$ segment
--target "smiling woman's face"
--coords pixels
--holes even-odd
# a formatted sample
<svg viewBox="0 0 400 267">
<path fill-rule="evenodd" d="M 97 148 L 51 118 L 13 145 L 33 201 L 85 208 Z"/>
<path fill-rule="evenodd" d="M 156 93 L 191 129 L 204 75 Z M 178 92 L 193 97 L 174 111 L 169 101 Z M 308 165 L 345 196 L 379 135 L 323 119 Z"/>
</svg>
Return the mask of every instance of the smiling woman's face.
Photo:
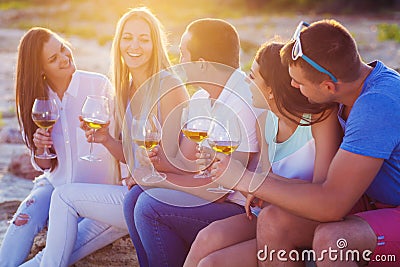
<svg viewBox="0 0 400 267">
<path fill-rule="evenodd" d="M 72 53 L 69 47 L 64 44 L 59 40 L 53 36 L 51 36 L 48 42 L 44 43 L 42 53 L 42 59 L 43 73 L 47 79 L 53 83 L 57 83 L 58 80 L 63 80 L 63 79 L 71 77 L 74 72 L 76 68 L 73 60 Z"/>
<path fill-rule="evenodd" d="M 142 19 L 138 19 L 134 18 L 127 21 L 123 29 L 119 46 L 121 54 L 125 63 L 128 67 L 131 72 L 138 69 L 147 69 L 152 55 L 153 49 L 153 41 L 151 35 L 150 28 L 146 21 Z"/>
</svg>

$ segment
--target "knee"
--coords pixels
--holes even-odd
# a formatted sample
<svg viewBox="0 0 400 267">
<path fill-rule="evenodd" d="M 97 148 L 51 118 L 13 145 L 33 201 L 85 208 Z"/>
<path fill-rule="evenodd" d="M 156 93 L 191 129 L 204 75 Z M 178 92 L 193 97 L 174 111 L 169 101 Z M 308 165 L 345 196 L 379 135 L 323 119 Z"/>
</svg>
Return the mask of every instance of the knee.
<svg viewBox="0 0 400 267">
<path fill-rule="evenodd" d="M 335 223 L 324 223 L 319 225 L 316 229 L 314 234 L 313 245 L 313 249 L 318 252 L 327 249 L 328 247 L 335 248 L 339 245 L 339 242 L 346 242 L 346 240 L 339 234 L 343 231 L 337 227 Z"/>
<path fill-rule="evenodd" d="M 66 184 L 59 186 L 54 189 L 52 194 L 51 199 L 52 202 L 56 200 L 57 199 L 63 199 L 61 200 L 67 199 L 68 195 L 73 195 L 74 193 L 74 191 L 72 187 L 71 189 L 71 184 Z"/>
<path fill-rule="evenodd" d="M 28 223 L 30 219 L 30 216 L 28 214 L 24 213 L 21 213 L 17 214 L 12 222 L 15 226 L 22 226 Z"/>
<path fill-rule="evenodd" d="M 130 211 L 132 212 L 135 206 L 139 196 L 143 191 L 140 187 L 141 186 L 135 185 L 137 186 L 134 186 L 126 193 L 124 197 L 124 201 L 123 205 L 124 207 L 124 211 Z"/>
<path fill-rule="evenodd" d="M 293 223 L 291 219 L 289 214 L 284 210 L 276 206 L 270 205 L 263 209 L 260 213 L 257 219 L 257 234 L 267 233 L 269 237 L 275 234 L 274 233 L 278 234 L 289 231 L 293 227 Z"/>
<path fill-rule="evenodd" d="M 12 220 L 12 224 L 16 226 L 22 226 L 32 222 L 34 226 L 35 224 L 40 230 L 46 222 L 48 215 L 49 203 L 49 199 L 45 200 L 37 196 L 31 196 L 23 202 L 18 209 L 14 216 Z"/>
<path fill-rule="evenodd" d="M 207 248 L 209 243 L 210 244 L 218 244 L 219 242 L 225 238 L 223 234 L 222 236 L 220 229 L 219 231 L 219 226 L 218 221 L 216 221 L 199 231 L 197 235 L 195 240 L 192 245 L 192 250 L 200 252 L 203 248 Z"/>
<path fill-rule="evenodd" d="M 134 208 L 134 214 L 135 222 L 144 219 L 152 219 L 156 218 L 158 213 L 157 213 L 155 208 L 153 207 L 153 203 L 154 199 L 150 196 L 145 193 L 142 194 L 141 193 L 137 199 L 136 204 Z"/>
</svg>

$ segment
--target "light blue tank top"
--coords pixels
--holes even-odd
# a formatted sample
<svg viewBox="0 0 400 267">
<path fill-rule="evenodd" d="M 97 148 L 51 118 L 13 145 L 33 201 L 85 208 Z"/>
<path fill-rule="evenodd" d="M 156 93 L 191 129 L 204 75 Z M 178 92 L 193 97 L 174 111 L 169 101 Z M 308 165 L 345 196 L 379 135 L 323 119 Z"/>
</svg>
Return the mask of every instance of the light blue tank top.
<svg viewBox="0 0 400 267">
<path fill-rule="evenodd" d="M 311 181 L 313 176 L 315 156 L 315 144 L 311 130 L 311 126 L 298 126 L 293 134 L 285 141 L 281 143 L 276 143 L 276 136 L 278 132 L 278 117 L 270 111 L 268 111 L 265 127 L 265 137 L 266 141 L 269 146 L 269 159 L 272 165 L 272 172 L 287 178 L 296 178 Z M 308 113 L 303 116 L 310 116 Z"/>
</svg>

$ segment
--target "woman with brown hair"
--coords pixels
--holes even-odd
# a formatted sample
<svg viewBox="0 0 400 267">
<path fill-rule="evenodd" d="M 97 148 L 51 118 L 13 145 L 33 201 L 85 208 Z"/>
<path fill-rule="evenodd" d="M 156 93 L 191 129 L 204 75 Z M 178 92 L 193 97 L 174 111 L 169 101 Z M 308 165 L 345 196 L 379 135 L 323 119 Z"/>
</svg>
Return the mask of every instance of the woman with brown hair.
<svg viewBox="0 0 400 267">
<path fill-rule="evenodd" d="M 89 145 L 86 141 L 85 134 L 79 127 L 80 123 L 78 118 L 83 104 L 88 95 L 106 96 L 112 103 L 113 95 L 111 83 L 104 75 L 78 70 L 76 68 L 71 50 L 67 42 L 51 30 L 44 28 L 35 27 L 26 32 L 19 43 L 16 73 L 16 108 L 20 127 L 25 142 L 32 155 L 32 163 L 36 169 L 44 172 L 42 176 L 36 177 L 32 191 L 19 207 L 13 218 L 0 248 L 0 266 L 17 266 L 23 263 L 30 251 L 35 236 L 46 225 L 49 215 L 50 199 L 54 189 L 64 184 L 80 182 L 109 184 L 113 182 L 113 160 L 111 154 L 105 149 L 100 147 L 96 148 L 96 153 L 102 157 L 102 162 L 90 162 L 79 159 L 89 151 Z M 112 229 L 109 225 L 91 220 L 86 219 L 79 221 L 79 232 L 72 257 L 73 261 L 80 259 L 98 248 L 95 242 L 87 242 L 106 237 L 121 236 L 120 230 Z M 32 108 L 34 100 L 39 97 L 43 97 L 54 100 L 58 106 L 59 118 L 54 125 L 48 132 L 35 125 L 32 119 Z M 34 155 L 43 153 L 45 147 L 49 147 L 58 157 L 52 159 L 37 159 Z"/>
</svg>

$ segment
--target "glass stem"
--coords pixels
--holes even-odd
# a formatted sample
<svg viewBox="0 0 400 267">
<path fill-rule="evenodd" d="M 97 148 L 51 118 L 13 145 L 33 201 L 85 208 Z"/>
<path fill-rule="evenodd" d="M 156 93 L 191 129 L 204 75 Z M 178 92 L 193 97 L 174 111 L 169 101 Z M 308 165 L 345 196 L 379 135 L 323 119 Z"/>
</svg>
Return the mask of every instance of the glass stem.
<svg viewBox="0 0 400 267">
<path fill-rule="evenodd" d="M 205 176 L 209 175 L 209 173 L 207 169 L 207 168 L 203 169 L 200 169 L 199 172 L 200 175 L 205 175 Z M 200 142 L 199 145 L 199 150 L 200 154 L 202 154 L 203 148 L 203 144 L 204 140 Z"/>
<path fill-rule="evenodd" d="M 153 163 L 150 162 L 151 168 L 151 176 L 153 177 L 157 176 L 156 173 L 155 167 Z M 150 152 L 153 150 L 151 149 L 149 150 L 147 151 Z"/>
<path fill-rule="evenodd" d="M 47 146 L 45 146 L 44 149 L 44 151 L 42 155 L 47 156 L 51 155 L 50 154 L 50 152 Z M 48 128 L 45 129 L 46 133 L 48 133 Z"/>
<path fill-rule="evenodd" d="M 94 139 L 94 134 L 96 133 L 96 129 L 94 129 L 94 130 L 90 144 L 90 146 L 89 157 L 92 158 L 93 145 Z"/>
</svg>

